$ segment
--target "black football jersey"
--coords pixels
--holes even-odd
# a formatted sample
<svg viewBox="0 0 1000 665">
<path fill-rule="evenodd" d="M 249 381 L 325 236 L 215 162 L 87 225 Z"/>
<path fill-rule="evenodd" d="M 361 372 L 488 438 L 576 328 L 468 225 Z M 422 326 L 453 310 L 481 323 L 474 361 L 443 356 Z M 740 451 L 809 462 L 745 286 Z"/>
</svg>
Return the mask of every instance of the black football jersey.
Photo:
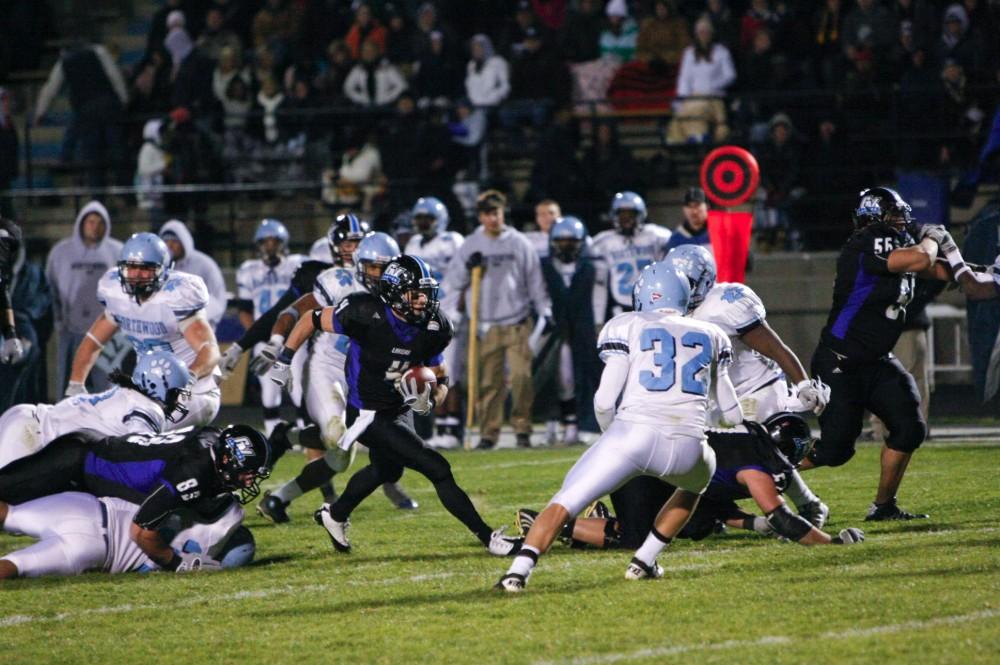
<svg viewBox="0 0 1000 665">
<path fill-rule="evenodd" d="M 312 292 L 317 278 L 323 272 L 334 264 L 315 260 L 309 260 L 302 263 L 293 275 L 290 285 L 279 300 L 251 326 L 238 342 L 242 349 L 249 349 L 258 343 L 267 341 L 270 337 L 272 329 L 279 315 L 303 295 Z"/>
<path fill-rule="evenodd" d="M 433 367 L 443 363 L 442 353 L 452 339 L 453 333 L 449 320 L 438 312 L 425 324 L 418 326 L 400 320 L 382 300 L 368 293 L 360 292 L 347 296 L 336 307 L 333 318 L 335 332 L 346 335 L 351 341 L 346 360 L 345 375 L 348 386 L 348 403 L 358 409 L 399 411 L 403 406 L 402 398 L 394 384 L 395 379 L 413 365 Z"/>
<path fill-rule="evenodd" d="M 893 349 L 906 322 L 906 308 L 913 296 L 915 277 L 913 273 L 891 273 L 888 269 L 888 256 L 893 250 L 914 245 L 912 238 L 875 225 L 870 225 L 856 231 L 845 244 L 838 259 L 832 306 L 827 323 L 821 334 L 821 342 L 835 352 L 854 360 L 870 360 L 884 356 Z"/>
<path fill-rule="evenodd" d="M 731 430 L 709 430 L 707 435 L 708 443 L 716 454 L 716 470 L 704 495 L 708 499 L 721 502 L 750 498 L 749 490 L 737 481 L 736 474 L 743 469 L 755 469 L 771 475 L 779 492 L 783 491 L 787 485 L 789 475 L 794 468 L 775 446 L 762 426 L 754 424 L 743 425 Z"/>
</svg>

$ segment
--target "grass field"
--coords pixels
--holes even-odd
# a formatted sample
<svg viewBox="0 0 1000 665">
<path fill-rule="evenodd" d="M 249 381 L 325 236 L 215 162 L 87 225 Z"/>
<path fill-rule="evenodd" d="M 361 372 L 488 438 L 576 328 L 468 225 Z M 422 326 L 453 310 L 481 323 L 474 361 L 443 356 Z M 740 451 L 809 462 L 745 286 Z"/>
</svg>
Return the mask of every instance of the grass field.
<svg viewBox="0 0 1000 665">
<path fill-rule="evenodd" d="M 660 557 L 668 576 L 653 582 L 626 582 L 622 577 L 631 553 L 570 550 L 558 543 L 540 563 L 525 594 L 510 598 L 489 591 L 508 563 L 490 556 L 439 506 L 428 482 L 412 473 L 403 482 L 420 504 L 418 512 L 398 512 L 378 493 L 355 512 L 352 555 L 335 555 L 323 531 L 309 519 L 319 497 L 305 497 L 293 505 L 291 525 L 272 526 L 255 515 L 248 520 L 258 539 L 257 562 L 249 568 L 212 575 L 87 575 L 75 578 L 13 581 L 0 590 L 0 663 L 94 662 L 107 663 L 603 663 L 627 662 L 784 663 L 1000 663 L 1000 444 L 930 444 L 916 455 L 904 483 L 901 506 L 931 513 L 930 521 L 865 525 L 861 522 L 877 480 L 877 448 L 865 445 L 847 467 L 815 471 L 806 478 L 832 509 L 831 532 L 852 525 L 866 528 L 868 541 L 856 547 L 807 548 L 734 532 L 694 544 L 682 540 Z M 491 524 L 510 523 L 518 506 L 541 506 L 553 493 L 581 449 L 453 453 L 454 473 Z M 302 459 L 294 454 L 282 461 L 269 486 L 294 475 Z M 0 535 L 0 553 L 25 541 Z"/>
</svg>

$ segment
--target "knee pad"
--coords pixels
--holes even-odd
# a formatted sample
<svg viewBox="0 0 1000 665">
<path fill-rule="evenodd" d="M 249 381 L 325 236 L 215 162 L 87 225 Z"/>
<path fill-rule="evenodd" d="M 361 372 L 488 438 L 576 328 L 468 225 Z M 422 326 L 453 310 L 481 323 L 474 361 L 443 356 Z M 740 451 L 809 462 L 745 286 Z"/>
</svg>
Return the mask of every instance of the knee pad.
<svg viewBox="0 0 1000 665">
<path fill-rule="evenodd" d="M 256 548 L 253 533 L 245 526 L 241 525 L 230 537 L 222 550 L 217 554 L 223 569 L 242 567 L 251 563 L 254 557 Z"/>
<path fill-rule="evenodd" d="M 836 467 L 844 464 L 850 460 L 855 454 L 855 448 L 853 442 L 851 444 L 842 446 L 833 445 L 824 440 L 816 442 L 813 448 L 807 456 L 816 466 L 823 466 Z"/>
<path fill-rule="evenodd" d="M 886 440 L 887 447 L 893 450 L 904 453 L 912 453 L 922 444 L 926 437 L 927 427 L 925 423 L 919 420 L 906 420 L 902 426 L 889 429 L 889 435 Z"/>
<path fill-rule="evenodd" d="M 329 467 L 336 473 L 340 473 L 346 470 L 353 461 L 356 454 L 356 447 L 352 445 L 348 452 L 336 446 L 332 448 L 328 449 L 324 455 L 324 459 Z"/>
</svg>

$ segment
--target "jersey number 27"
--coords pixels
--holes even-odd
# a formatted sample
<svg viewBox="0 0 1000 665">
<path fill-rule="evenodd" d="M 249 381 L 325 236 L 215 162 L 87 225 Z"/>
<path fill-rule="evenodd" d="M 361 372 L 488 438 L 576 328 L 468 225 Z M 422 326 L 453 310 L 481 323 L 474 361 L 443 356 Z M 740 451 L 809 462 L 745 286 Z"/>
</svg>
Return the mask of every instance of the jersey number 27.
<svg viewBox="0 0 1000 665">
<path fill-rule="evenodd" d="M 653 361 L 659 372 L 644 370 L 639 375 L 639 383 L 649 391 L 659 392 L 671 389 L 676 383 L 676 342 L 674 336 L 664 328 L 651 328 L 643 330 L 640 340 L 641 351 L 653 351 Z M 684 393 L 703 396 L 707 394 L 707 378 L 697 376 L 711 362 L 711 339 L 702 332 L 689 331 L 681 337 L 681 345 L 686 348 L 700 349 L 700 352 L 681 367 L 681 388 Z"/>
</svg>

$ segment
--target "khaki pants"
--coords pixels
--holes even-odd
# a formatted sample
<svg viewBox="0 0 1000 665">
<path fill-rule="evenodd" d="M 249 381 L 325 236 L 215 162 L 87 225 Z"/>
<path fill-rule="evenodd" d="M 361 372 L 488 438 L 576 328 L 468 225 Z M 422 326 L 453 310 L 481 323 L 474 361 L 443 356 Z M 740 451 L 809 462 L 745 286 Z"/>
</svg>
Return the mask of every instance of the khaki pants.
<svg viewBox="0 0 1000 665">
<path fill-rule="evenodd" d="M 925 420 L 929 424 L 929 374 L 927 360 L 928 356 L 927 331 L 917 329 L 903 331 L 892 352 L 906 370 L 914 377 L 920 397 L 920 408 Z M 872 415 L 870 421 L 873 431 L 878 438 L 885 439 L 887 434 L 884 424 L 876 416 Z"/>
<path fill-rule="evenodd" d="M 700 139 L 711 132 L 715 142 L 723 141 L 729 135 L 729 129 L 726 123 L 726 112 L 724 102 L 719 99 L 687 99 L 680 103 L 668 127 L 666 139 L 668 144 L 675 145 L 686 143 L 691 138 Z"/>
<path fill-rule="evenodd" d="M 496 442 L 503 422 L 503 411 L 507 393 L 507 369 L 513 396 L 511 423 L 516 433 L 530 434 L 532 428 L 531 412 L 534 395 L 531 370 L 532 356 L 528 343 L 532 328 L 530 320 L 514 325 L 493 325 L 479 341 L 478 355 L 480 376 L 478 408 L 482 437 Z"/>
</svg>

